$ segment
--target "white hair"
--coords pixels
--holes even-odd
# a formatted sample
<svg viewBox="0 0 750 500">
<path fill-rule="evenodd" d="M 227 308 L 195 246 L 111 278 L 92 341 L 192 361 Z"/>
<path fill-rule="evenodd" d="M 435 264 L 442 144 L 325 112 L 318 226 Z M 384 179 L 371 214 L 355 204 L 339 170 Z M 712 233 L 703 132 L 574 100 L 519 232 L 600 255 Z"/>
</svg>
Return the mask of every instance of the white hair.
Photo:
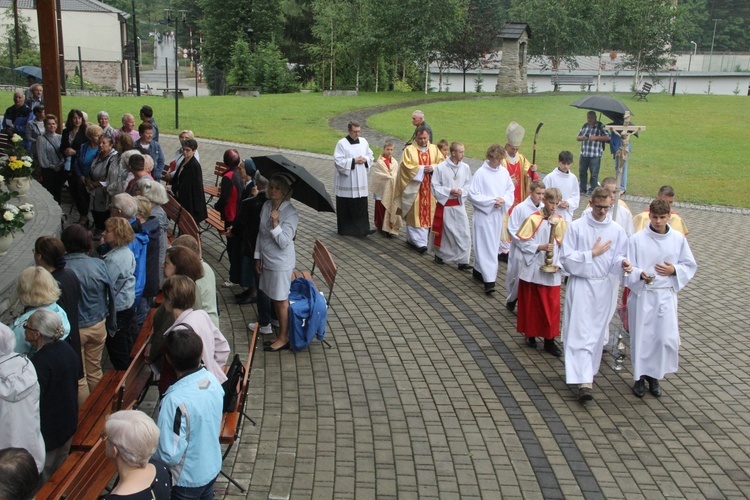
<svg viewBox="0 0 750 500">
<path fill-rule="evenodd" d="M 424 112 L 420 110 L 415 110 L 412 114 L 412 116 L 415 116 L 420 118 L 424 118 Z"/>
<path fill-rule="evenodd" d="M 0 323 L 0 357 L 11 353 L 15 350 L 16 344 L 16 337 L 14 333 L 8 326 L 1 322 Z"/>
<path fill-rule="evenodd" d="M 61 316 L 57 313 L 46 308 L 40 308 L 30 315 L 27 321 L 33 324 L 33 329 L 48 341 L 51 340 L 59 340 L 64 334 L 64 329 Z"/>
<path fill-rule="evenodd" d="M 141 411 L 137 410 L 122 410 L 111 414 L 106 418 L 105 428 L 107 435 L 107 445 L 116 447 L 120 458 L 124 463 L 132 467 L 145 467 L 156 450 L 158 445 L 160 432 L 153 419 Z"/>
<path fill-rule="evenodd" d="M 148 177 L 143 177 L 137 181 L 134 185 L 135 188 L 140 190 L 141 195 L 147 198 L 152 204 L 161 205 L 165 204 L 169 201 L 165 187 L 161 184 Z"/>
<path fill-rule="evenodd" d="M 125 218 L 129 220 L 135 217 L 138 211 L 137 201 L 128 193 L 119 193 L 112 198 L 112 206 L 120 210 Z"/>
<path fill-rule="evenodd" d="M 105 111 L 101 111 L 97 113 L 97 119 L 104 117 L 105 117 L 109 118 L 109 114 Z"/>
</svg>

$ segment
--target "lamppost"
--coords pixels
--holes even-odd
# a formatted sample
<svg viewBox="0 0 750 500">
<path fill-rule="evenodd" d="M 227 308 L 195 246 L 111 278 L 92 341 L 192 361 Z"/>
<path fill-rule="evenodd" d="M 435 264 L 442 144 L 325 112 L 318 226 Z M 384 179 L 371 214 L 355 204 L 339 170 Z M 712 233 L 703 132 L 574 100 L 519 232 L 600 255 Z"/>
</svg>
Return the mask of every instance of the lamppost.
<svg viewBox="0 0 750 500">
<path fill-rule="evenodd" d="M 179 130 L 179 100 L 178 96 L 179 88 L 178 84 L 179 78 L 179 54 L 177 41 L 178 39 L 178 30 L 179 22 L 177 14 L 172 20 L 172 9 L 165 9 L 166 19 L 160 20 L 159 23 L 162 24 L 171 25 L 174 19 L 174 47 L 175 51 L 174 58 L 175 71 L 174 79 L 175 83 L 174 84 L 175 114 L 175 128 Z M 181 10 L 183 24 L 185 20 L 185 11 Z M 168 87 L 166 91 L 170 91 Z"/>
<path fill-rule="evenodd" d="M 694 45 L 694 49 L 692 53 L 690 54 L 689 61 L 688 72 L 690 72 L 691 67 L 692 57 L 696 54 L 698 45 L 697 44 L 696 42 L 692 41 L 689 42 Z"/>
<path fill-rule="evenodd" d="M 716 32 L 717 24 L 719 20 L 720 19 L 713 19 L 714 23 L 714 27 L 711 46 L 710 53 L 709 67 L 708 70 L 710 73 L 712 64 L 714 45 Z"/>
<path fill-rule="evenodd" d="M 139 98 L 141 94 L 140 85 L 140 61 L 138 47 L 136 46 L 139 40 L 137 32 L 136 14 L 135 7 L 135 0 L 131 0 L 132 10 L 133 32 L 133 54 L 135 66 L 136 88 L 136 92 Z"/>
</svg>

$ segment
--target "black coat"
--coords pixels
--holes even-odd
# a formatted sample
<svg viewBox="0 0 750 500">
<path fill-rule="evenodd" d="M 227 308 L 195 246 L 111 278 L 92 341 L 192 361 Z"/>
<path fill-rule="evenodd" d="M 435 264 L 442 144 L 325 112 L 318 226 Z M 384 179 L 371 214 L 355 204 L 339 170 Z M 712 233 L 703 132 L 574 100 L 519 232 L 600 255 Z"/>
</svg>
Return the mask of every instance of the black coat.
<svg viewBox="0 0 750 500">
<path fill-rule="evenodd" d="M 70 326 L 70 333 L 66 339 L 76 353 L 79 361 L 79 380 L 85 376 L 84 372 L 79 329 L 79 306 L 81 291 L 81 286 L 78 278 L 75 272 L 69 269 L 64 268 L 58 268 L 52 272 L 52 275 L 58 283 L 62 294 L 56 303 L 66 312 Z"/>
<path fill-rule="evenodd" d="M 198 224 L 207 218 L 207 210 L 203 185 L 203 175 L 202 168 L 197 159 L 193 156 L 190 160 L 181 166 L 177 180 L 172 185 L 172 189 L 176 199 L 182 207 L 190 213 Z"/>
<path fill-rule="evenodd" d="M 243 254 L 250 257 L 254 256 L 255 247 L 260 225 L 260 215 L 264 204 L 268 199 L 265 191 L 261 191 L 254 197 L 245 199 L 241 204 L 239 213 L 236 219 L 236 223 L 233 227 L 233 232 L 236 236 L 241 238 Z"/>
<path fill-rule="evenodd" d="M 78 360 L 72 347 L 66 341 L 52 341 L 41 348 L 31 359 L 36 371 L 40 387 L 40 414 L 41 430 L 47 451 L 57 449 L 73 436 L 77 428 L 78 422 Z"/>
</svg>

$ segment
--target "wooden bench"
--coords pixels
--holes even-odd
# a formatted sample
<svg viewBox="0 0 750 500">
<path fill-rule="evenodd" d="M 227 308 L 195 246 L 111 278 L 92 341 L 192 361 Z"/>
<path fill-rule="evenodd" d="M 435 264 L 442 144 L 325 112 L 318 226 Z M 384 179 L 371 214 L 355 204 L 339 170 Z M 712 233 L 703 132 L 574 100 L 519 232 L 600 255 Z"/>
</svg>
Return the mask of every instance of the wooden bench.
<svg viewBox="0 0 750 500">
<path fill-rule="evenodd" d="M 172 195 L 168 195 L 168 202 L 162 206 L 167 216 L 174 224 L 172 232 L 168 236 L 171 240 L 178 235 L 187 234 L 195 237 L 198 242 L 199 248 L 201 248 L 200 230 L 195 220 L 189 212 L 182 207 Z"/>
<path fill-rule="evenodd" d="M 593 76 L 577 75 L 551 75 L 551 83 L 554 87 L 554 91 L 558 91 L 560 87 L 565 85 L 572 86 L 578 86 L 582 88 L 587 87 L 589 92 L 594 83 L 594 79 Z"/>
<path fill-rule="evenodd" d="M 220 195 L 220 184 L 221 178 L 227 170 L 227 166 L 222 162 L 217 161 L 215 166 L 214 173 L 216 177 L 214 185 L 204 185 L 204 194 L 209 196 L 206 202 L 208 205 L 214 198 L 218 198 Z"/>
<path fill-rule="evenodd" d="M 238 389 L 238 393 L 237 404 L 234 411 L 223 414 L 219 440 L 221 444 L 226 444 L 227 447 L 222 456 L 222 461 L 227 457 L 235 442 L 239 440 L 242 426 L 243 417 L 247 418 L 254 426 L 257 425 L 252 419 L 245 414 L 245 409 L 249 384 L 249 379 L 252 369 L 259 332 L 259 327 L 256 322 L 256 326 L 252 333 L 249 345 L 248 357 L 244 367 L 245 372 Z M 238 482 L 222 470 L 221 474 L 236 486 L 245 494 L 247 490 L 241 486 Z"/>
<path fill-rule="evenodd" d="M 154 317 L 156 310 L 153 308 L 151 308 L 141 328 L 131 351 L 130 356 L 135 357 L 137 353 L 141 350 L 141 347 L 147 343 L 150 337 L 153 332 L 153 323 Z"/>
<path fill-rule="evenodd" d="M 647 95 L 649 95 L 652 88 L 652 84 L 650 83 L 644 82 L 642 87 L 640 91 L 638 91 L 634 94 L 633 98 L 638 97 L 638 100 L 646 100 L 647 102 Z"/>
<path fill-rule="evenodd" d="M 120 382 L 116 388 L 116 399 L 113 406 L 112 411 L 118 411 L 124 408 L 136 408 L 141 403 L 152 378 L 152 372 L 150 367 L 146 361 L 146 353 L 147 345 L 144 343 L 134 357 L 128 368 L 125 372 Z"/>
<path fill-rule="evenodd" d="M 310 273 L 302 271 L 296 270 L 292 273 L 292 280 L 301 277 L 312 280 L 316 287 L 319 288 L 315 282 L 313 276 L 317 267 L 329 290 L 326 301 L 327 309 L 331 308 L 331 299 L 337 274 L 337 267 L 330 252 L 324 244 L 316 238 L 313 249 L 312 254 L 313 265 Z M 321 342 L 329 348 L 333 348 L 327 340 Z"/>
<path fill-rule="evenodd" d="M 207 217 L 204 221 L 205 227 L 201 230 L 201 234 L 212 229 L 216 230 L 216 234 L 223 248 L 218 260 L 220 262 L 227 250 L 227 244 L 226 237 L 228 232 L 225 228 L 225 223 L 222 219 L 220 212 L 213 208 L 207 208 Z"/>
<path fill-rule="evenodd" d="M 99 437 L 88 452 L 73 451 L 61 466 L 43 486 L 35 497 L 40 500 L 88 500 L 97 499 L 118 472 L 115 463 L 106 457 L 106 438 Z"/>
<path fill-rule="evenodd" d="M 78 425 L 76 432 L 72 439 L 71 450 L 89 451 L 97 441 L 104 430 L 105 419 L 111 412 L 116 410 L 119 399 L 118 391 L 126 371 L 111 370 L 104 373 L 103 377 L 89 396 L 79 410 Z"/>
</svg>

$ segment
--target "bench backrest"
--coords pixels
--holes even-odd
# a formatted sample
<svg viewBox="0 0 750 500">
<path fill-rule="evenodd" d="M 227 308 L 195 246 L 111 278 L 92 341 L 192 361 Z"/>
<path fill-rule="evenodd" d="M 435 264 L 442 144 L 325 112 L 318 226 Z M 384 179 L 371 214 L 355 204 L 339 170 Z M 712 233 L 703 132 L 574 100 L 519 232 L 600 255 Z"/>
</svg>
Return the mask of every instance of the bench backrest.
<svg viewBox="0 0 750 500">
<path fill-rule="evenodd" d="M 216 176 L 216 184 L 217 186 L 220 180 L 220 179 L 226 172 L 228 168 L 227 165 L 222 162 L 218 161 L 217 160 L 214 171 L 214 175 Z"/>
<path fill-rule="evenodd" d="M 145 341 L 130 364 L 117 388 L 117 400 L 112 411 L 118 411 L 130 407 L 134 407 L 140 398 L 141 393 L 145 390 L 151 377 L 151 370 L 149 366 L 146 362 L 146 350 L 147 346 Z"/>
<path fill-rule="evenodd" d="M 172 232 L 174 235 L 178 226 L 183 210 L 181 206 L 177 200 L 170 194 L 168 194 L 168 202 L 162 206 L 169 220 L 174 223 L 174 228 Z"/>
<path fill-rule="evenodd" d="M 316 267 L 318 268 L 329 289 L 327 303 L 330 304 L 330 302 L 337 274 L 337 267 L 330 252 L 327 248 L 320 240 L 316 239 L 312 254 L 313 263 L 312 274 L 314 273 Z"/>
<path fill-rule="evenodd" d="M 106 451 L 105 438 L 100 438 L 92 448 L 78 462 L 58 489 L 54 492 L 53 499 L 63 498 L 67 500 L 88 500 L 98 498 L 100 493 L 104 490 L 117 472 L 114 462 L 106 458 Z"/>
<path fill-rule="evenodd" d="M 255 330 L 253 331 L 249 345 L 248 357 L 244 366 L 245 372 L 238 389 L 237 405 L 234 411 L 225 413 L 222 419 L 222 425 L 220 433 L 220 442 L 223 444 L 229 444 L 234 442 L 238 437 L 242 422 L 242 415 L 244 414 L 247 395 L 249 387 L 249 379 L 253 363 L 259 331 L 259 326 L 256 324 Z"/>
<path fill-rule="evenodd" d="M 642 91 L 647 93 L 651 91 L 652 85 L 653 84 L 644 82 L 643 84 Z"/>
</svg>

